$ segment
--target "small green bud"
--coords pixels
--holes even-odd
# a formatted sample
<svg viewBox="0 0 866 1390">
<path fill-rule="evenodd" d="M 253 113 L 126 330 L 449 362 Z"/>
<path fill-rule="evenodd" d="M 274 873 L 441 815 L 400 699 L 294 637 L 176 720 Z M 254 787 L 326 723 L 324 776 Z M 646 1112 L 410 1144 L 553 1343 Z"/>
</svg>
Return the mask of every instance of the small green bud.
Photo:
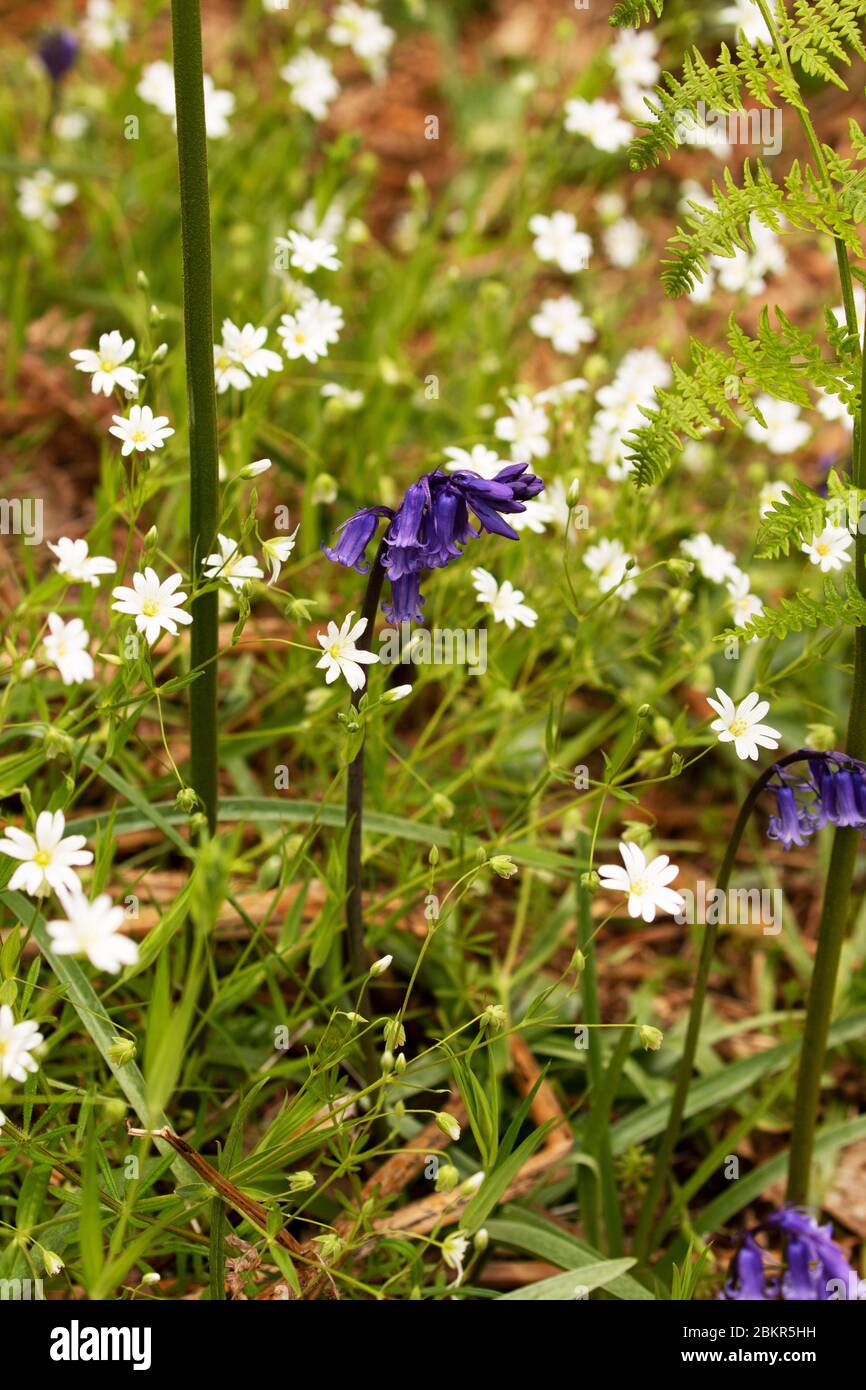
<svg viewBox="0 0 866 1390">
<path fill-rule="evenodd" d="M 584 872 L 580 875 L 580 883 L 582 887 L 590 891 L 596 890 L 600 885 L 600 878 L 596 870 Z"/>
<path fill-rule="evenodd" d="M 489 1244 L 489 1235 L 487 1229 L 482 1227 L 474 1234 L 473 1242 L 476 1252 L 480 1254 L 485 1252 Z"/>
<path fill-rule="evenodd" d="M 504 879 L 509 879 L 518 873 L 518 867 L 509 856 L 503 855 L 495 855 L 488 862 L 490 868 L 500 877 Z"/>
<path fill-rule="evenodd" d="M 189 815 L 194 812 L 199 804 L 199 798 L 196 792 L 190 787 L 184 786 L 178 791 L 175 801 L 176 808 Z"/>
<path fill-rule="evenodd" d="M 508 1015 L 504 1006 L 497 1004 L 488 1005 L 482 1013 L 480 1023 L 482 1028 L 490 1028 L 496 1031 L 504 1029 L 508 1024 Z"/>
<path fill-rule="evenodd" d="M 136 1045 L 134 1040 L 122 1037 L 116 1036 L 107 1049 L 108 1058 L 115 1066 L 124 1066 L 134 1061 L 136 1054 Z"/>
<path fill-rule="evenodd" d="M 577 974 L 582 974 L 586 966 L 586 959 L 584 953 L 579 948 L 574 951 L 571 963 L 571 966 Z"/>
<path fill-rule="evenodd" d="M 453 817 L 455 809 L 454 804 L 449 797 L 441 793 L 436 792 L 431 799 L 431 807 L 440 819 L 447 820 Z"/>
<path fill-rule="evenodd" d="M 439 1164 L 435 1182 L 435 1192 L 440 1193 L 450 1193 L 455 1189 L 459 1181 L 459 1173 L 456 1167 L 450 1163 Z"/>
<path fill-rule="evenodd" d="M 663 1033 L 657 1028 L 650 1025 L 641 1025 L 639 1029 L 639 1038 L 645 1050 L 659 1051 L 663 1042 Z"/>
<path fill-rule="evenodd" d="M 438 1112 L 435 1116 L 435 1121 L 441 1132 L 454 1142 L 458 1142 L 461 1134 L 461 1128 L 454 1116 L 447 1112 Z"/>
<path fill-rule="evenodd" d="M 405 1028 L 398 1018 L 385 1020 L 384 1029 L 384 1039 L 386 1047 L 389 1051 L 396 1051 L 404 1045 L 406 1040 Z"/>
<path fill-rule="evenodd" d="M 816 723 L 807 725 L 807 736 L 805 740 L 806 746 L 816 751 L 827 752 L 834 750 L 836 743 L 836 732 L 831 725 Z"/>
<path fill-rule="evenodd" d="M 288 1179 L 288 1188 L 291 1193 L 299 1193 L 308 1190 L 316 1185 L 316 1181 L 314 1176 L 310 1171 L 303 1170 L 289 1175 Z"/>
</svg>

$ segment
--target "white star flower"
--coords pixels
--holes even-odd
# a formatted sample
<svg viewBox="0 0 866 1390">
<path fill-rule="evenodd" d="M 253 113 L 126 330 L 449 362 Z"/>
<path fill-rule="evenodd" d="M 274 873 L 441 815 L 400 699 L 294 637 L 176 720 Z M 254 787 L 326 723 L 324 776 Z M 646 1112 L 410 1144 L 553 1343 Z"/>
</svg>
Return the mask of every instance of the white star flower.
<svg viewBox="0 0 866 1390">
<path fill-rule="evenodd" d="M 537 612 L 522 602 L 524 595 L 522 591 L 514 588 L 510 581 L 505 581 L 500 585 L 491 573 L 480 567 L 471 571 L 474 586 L 479 602 L 491 606 L 494 622 L 504 622 L 508 629 L 513 631 L 518 623 L 526 627 L 533 627 L 537 620 Z"/>
<path fill-rule="evenodd" d="M 206 557 L 202 562 L 204 576 L 210 580 L 217 579 L 224 579 L 235 592 L 240 592 L 251 580 L 264 578 L 264 574 L 253 556 L 242 556 L 237 542 L 222 534 L 218 534 L 219 553 L 214 553 Z"/>
<path fill-rule="evenodd" d="M 530 319 L 530 327 L 537 336 L 550 340 L 556 351 L 568 354 L 575 354 L 581 345 L 591 342 L 596 338 L 595 330 L 589 318 L 584 315 L 582 303 L 568 294 L 555 298 L 544 299 L 540 311 Z"/>
<path fill-rule="evenodd" d="M 89 555 L 88 541 L 82 538 L 76 539 L 61 536 L 56 543 L 47 542 L 48 547 L 57 558 L 56 571 L 70 582 L 86 583 L 95 588 L 99 586 L 99 576 L 116 573 L 116 562 L 108 557 Z"/>
<path fill-rule="evenodd" d="M 822 574 L 840 570 L 851 561 L 850 547 L 853 543 L 853 538 L 847 528 L 827 524 L 821 533 L 813 537 L 810 542 L 801 544 L 802 551 L 808 555 L 812 564 L 819 566 Z"/>
<path fill-rule="evenodd" d="M 527 396 L 521 395 L 516 398 L 507 398 L 510 414 L 497 420 L 494 427 L 496 437 L 510 443 L 512 459 L 517 462 L 523 462 L 532 457 L 544 458 L 550 453 L 550 440 L 546 437 L 551 424 L 544 409 L 536 404 Z"/>
<path fill-rule="evenodd" d="M 74 618 L 67 624 L 59 614 L 50 613 L 47 618 L 49 633 L 44 639 L 43 648 L 46 659 L 57 667 L 64 685 L 80 684 L 84 681 L 94 679 L 94 663 L 87 649 L 90 639 L 81 618 Z"/>
<path fill-rule="evenodd" d="M 337 256 L 337 248 L 335 244 L 327 240 L 314 236 L 310 236 L 295 230 L 289 230 L 286 237 L 277 237 L 275 245 L 279 248 L 291 252 L 290 265 L 308 275 L 319 269 L 334 271 L 340 268 L 341 263 Z"/>
<path fill-rule="evenodd" d="M 82 34 L 85 44 L 93 49 L 106 50 L 111 49 L 116 44 L 125 42 L 129 36 L 129 25 L 125 18 L 118 16 L 110 0 L 88 0 L 85 16 L 82 21 Z"/>
<path fill-rule="evenodd" d="M 108 894 L 99 895 L 91 903 L 81 891 L 69 894 L 60 889 L 58 893 L 66 918 L 48 921 L 47 928 L 57 955 L 85 955 L 95 968 L 114 974 L 119 972 L 123 966 L 135 964 L 139 956 L 138 945 L 121 931 L 125 918 L 124 908 L 113 906 Z"/>
<path fill-rule="evenodd" d="M 716 688 L 717 700 L 707 697 L 709 705 L 720 716 L 711 722 L 710 729 L 717 733 L 719 742 L 724 743 L 733 742 L 737 756 L 741 759 L 757 760 L 759 747 L 774 750 L 778 748 L 781 735 L 779 731 L 760 722 L 769 711 L 769 701 L 761 700 L 757 692 L 752 692 L 735 706 L 733 700 L 720 688 Z"/>
<path fill-rule="evenodd" d="M 38 1071 L 38 1065 L 31 1054 L 43 1041 L 43 1036 L 38 1030 L 38 1025 L 31 1021 L 23 1021 L 16 1024 L 11 1008 L 5 1004 L 0 1006 L 0 1079 L 9 1079 L 24 1083 L 28 1074 Z"/>
<path fill-rule="evenodd" d="M 187 599 L 186 592 L 177 592 L 178 586 L 183 582 L 181 574 L 174 574 L 161 583 L 152 567 L 146 567 L 144 571 L 133 574 L 133 587 L 119 586 L 112 591 L 112 597 L 118 601 L 112 604 L 112 610 L 134 617 L 137 630 L 143 633 L 149 645 L 154 645 L 163 629 L 173 636 L 177 636 L 178 624 L 189 625 L 193 619 L 181 606 Z"/>
<path fill-rule="evenodd" d="M 529 229 L 534 235 L 533 250 L 540 260 L 556 264 L 564 273 L 571 274 L 587 268 L 592 251 L 592 244 L 588 235 L 578 231 L 574 214 L 556 210 L 550 217 L 538 213 L 529 219 Z"/>
<path fill-rule="evenodd" d="M 354 612 L 350 612 L 339 628 L 333 621 L 329 621 L 327 633 L 317 633 L 317 639 L 324 650 L 316 668 L 326 670 L 326 684 L 333 684 L 342 674 L 353 691 L 358 691 L 364 687 L 367 679 L 362 665 L 379 662 L 379 656 L 356 647 L 355 642 L 367 629 L 367 618 L 362 618 L 353 625 Z"/>
<path fill-rule="evenodd" d="M 93 854 L 84 848 L 85 836 L 75 835 L 64 838 L 65 818 L 62 812 L 43 811 L 37 816 L 33 836 L 13 826 L 6 826 L 4 839 L 0 840 L 0 852 L 21 862 L 10 879 L 9 886 L 13 891 L 19 889 L 32 896 L 44 896 L 60 887 L 74 893 L 80 887 L 75 868 L 92 864 Z"/>
<path fill-rule="evenodd" d="M 327 300 L 312 299 L 303 303 L 294 314 L 283 314 L 277 330 L 287 357 L 291 360 L 303 358 L 313 363 L 327 355 L 329 345 L 337 341 L 343 324 L 342 311 Z"/>
<path fill-rule="evenodd" d="M 648 862 L 642 849 L 637 844 L 621 841 L 618 848 L 625 867 L 618 865 L 601 865 L 598 870 L 602 888 L 628 894 L 627 910 L 630 917 L 641 918 L 646 922 L 654 922 L 657 911 L 673 915 L 681 911 L 684 901 L 681 895 L 669 887 L 679 872 L 678 867 L 670 863 L 668 855 L 661 855 Z"/>
<path fill-rule="evenodd" d="M 215 344 L 213 349 L 215 380 L 218 394 L 224 394 L 231 388 L 241 391 L 248 389 L 252 384 L 252 379 L 232 355 L 225 343 Z"/>
<path fill-rule="evenodd" d="M 746 437 L 763 444 L 773 453 L 780 454 L 795 452 L 805 444 L 811 432 L 808 424 L 801 420 L 800 408 L 794 403 L 780 400 L 765 393 L 758 396 L 754 402 L 766 422 L 766 427 L 750 418 L 745 427 Z"/>
<path fill-rule="evenodd" d="M 316 54 L 306 47 L 279 71 L 279 75 L 291 87 L 291 100 L 316 120 L 325 120 L 330 105 L 340 90 L 329 60 Z"/>
<path fill-rule="evenodd" d="M 508 522 L 516 532 L 527 530 L 538 535 L 545 534 L 546 526 L 555 520 L 555 510 L 548 500 L 546 492 L 542 491 L 537 497 L 527 500 L 523 503 L 524 511 L 508 515 Z"/>
<path fill-rule="evenodd" d="M 126 456 L 135 451 L 141 452 L 148 451 L 163 447 L 165 440 L 176 431 L 169 425 L 167 416 L 155 416 L 150 406 L 131 405 L 128 417 L 117 415 L 112 416 L 113 423 L 108 432 L 123 441 L 122 455 Z"/>
<path fill-rule="evenodd" d="M 68 354 L 75 361 L 77 370 L 92 374 L 91 389 L 93 393 L 109 396 L 116 387 L 130 394 L 137 394 L 137 382 L 143 378 L 132 367 L 124 365 L 135 350 L 134 338 L 124 339 L 118 330 L 100 335 L 98 349 L 75 349 Z"/>
</svg>

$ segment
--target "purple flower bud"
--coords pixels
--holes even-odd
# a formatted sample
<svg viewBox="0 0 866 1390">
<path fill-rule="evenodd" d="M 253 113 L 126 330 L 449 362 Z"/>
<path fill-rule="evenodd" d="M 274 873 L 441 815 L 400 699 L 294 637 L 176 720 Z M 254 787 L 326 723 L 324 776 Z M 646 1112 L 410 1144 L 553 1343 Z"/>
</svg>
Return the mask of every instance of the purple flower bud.
<svg viewBox="0 0 866 1390">
<path fill-rule="evenodd" d="M 46 34 L 39 43 L 38 50 L 39 57 L 53 82 L 58 83 L 73 66 L 77 58 L 79 46 L 78 40 L 74 34 L 67 30 L 57 29 Z"/>
<path fill-rule="evenodd" d="M 801 846 L 808 843 L 812 828 L 806 810 L 797 802 L 794 790 L 789 784 L 783 784 L 771 787 L 776 799 L 778 815 L 769 818 L 767 834 L 770 839 L 778 840 L 786 851 L 794 845 Z"/>
</svg>

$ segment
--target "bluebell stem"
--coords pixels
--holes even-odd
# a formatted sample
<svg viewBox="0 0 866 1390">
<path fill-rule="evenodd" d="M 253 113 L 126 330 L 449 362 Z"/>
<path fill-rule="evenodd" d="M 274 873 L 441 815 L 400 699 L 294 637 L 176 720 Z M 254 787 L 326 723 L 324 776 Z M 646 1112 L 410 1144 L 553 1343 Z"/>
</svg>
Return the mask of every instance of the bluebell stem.
<svg viewBox="0 0 866 1390">
<path fill-rule="evenodd" d="M 485 531 L 516 540 L 520 537 L 503 517 L 525 511 L 525 502 L 543 490 L 543 481 L 518 462 L 502 468 L 492 481 L 466 470 L 448 474 L 438 469 L 426 474 L 409 486 L 398 508 L 377 505 L 359 509 L 340 526 L 334 546 L 322 548 L 331 561 L 369 575 L 362 612 L 368 623 L 360 645 L 371 648 L 375 618 L 385 577 L 390 581 L 390 602 L 381 605 L 391 622 L 422 621 L 421 577 L 424 571 L 444 567 L 462 554 L 461 547 Z M 346 955 L 351 975 L 357 979 L 365 974 L 365 949 L 361 900 L 361 860 L 363 801 L 364 749 L 363 740 L 348 769 L 346 812 L 348 833 L 346 872 Z M 365 1080 L 372 1081 L 376 1062 L 370 1034 L 365 1035 L 364 1060 Z M 380 539 L 372 566 L 366 562 L 366 552 L 384 518 L 389 524 Z M 362 691 L 353 693 L 353 706 L 359 707 Z M 470 522 L 473 515 L 479 530 Z"/>
<path fill-rule="evenodd" d="M 720 1297 L 729 1300 L 752 1301 L 836 1301 L 858 1298 L 859 1280 L 841 1248 L 834 1242 L 831 1224 L 823 1226 L 805 1209 L 786 1205 L 743 1236 L 740 1247 L 731 1265 L 730 1276 Z M 756 1236 L 762 1233 L 780 1233 L 787 1241 L 781 1273 L 772 1272 L 780 1267 L 772 1254 L 757 1243 Z"/>
</svg>

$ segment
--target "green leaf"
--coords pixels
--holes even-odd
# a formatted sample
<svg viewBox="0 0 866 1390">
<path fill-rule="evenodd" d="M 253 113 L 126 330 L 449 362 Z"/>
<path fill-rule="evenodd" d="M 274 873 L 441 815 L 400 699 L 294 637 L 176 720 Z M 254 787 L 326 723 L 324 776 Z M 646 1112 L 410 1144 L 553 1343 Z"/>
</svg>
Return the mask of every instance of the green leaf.
<svg viewBox="0 0 866 1390">
<path fill-rule="evenodd" d="M 566 1301 L 584 1297 L 595 1289 L 604 1287 L 633 1267 L 636 1262 L 632 1257 L 613 1260 L 602 1260 L 596 1263 L 583 1265 L 570 1271 L 512 1291 L 497 1301 Z"/>
<path fill-rule="evenodd" d="M 502 1217 L 492 1219 L 486 1226 L 492 1240 L 515 1248 L 564 1269 L 578 1271 L 583 1267 L 603 1260 L 603 1255 L 582 1240 L 519 1208 L 508 1208 Z M 653 1294 L 635 1279 L 623 1274 L 607 1284 L 608 1291 L 616 1297 L 631 1301 L 653 1300 Z"/>
</svg>

